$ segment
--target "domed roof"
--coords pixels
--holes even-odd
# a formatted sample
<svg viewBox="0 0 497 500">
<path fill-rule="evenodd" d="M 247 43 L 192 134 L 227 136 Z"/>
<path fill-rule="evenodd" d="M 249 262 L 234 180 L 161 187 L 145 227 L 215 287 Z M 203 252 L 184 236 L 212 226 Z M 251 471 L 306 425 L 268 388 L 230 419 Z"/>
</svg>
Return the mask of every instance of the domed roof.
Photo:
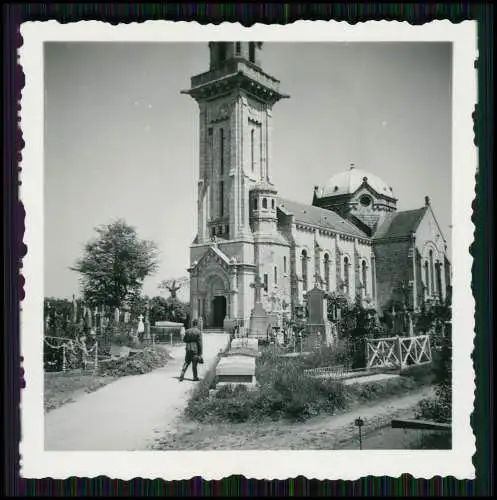
<svg viewBox="0 0 497 500">
<path fill-rule="evenodd" d="M 253 185 L 251 191 L 257 191 L 271 193 L 277 193 L 277 189 L 276 188 L 273 184 L 269 182 L 264 180 L 260 180 L 260 181 Z"/>
<path fill-rule="evenodd" d="M 391 198 L 395 198 L 392 187 L 376 176 L 359 168 L 356 167 L 352 164 L 348 170 L 337 174 L 331 177 L 325 187 L 321 190 L 320 197 L 325 197 L 352 194 L 361 186 L 365 178 L 367 179 L 367 184 L 375 191 L 381 195 L 387 196 Z"/>
</svg>

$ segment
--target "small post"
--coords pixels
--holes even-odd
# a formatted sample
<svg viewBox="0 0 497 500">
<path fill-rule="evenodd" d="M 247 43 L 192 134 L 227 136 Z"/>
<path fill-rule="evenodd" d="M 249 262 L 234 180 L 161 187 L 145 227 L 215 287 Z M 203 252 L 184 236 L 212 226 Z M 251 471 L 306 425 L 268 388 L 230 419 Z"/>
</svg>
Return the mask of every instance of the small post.
<svg viewBox="0 0 497 500">
<path fill-rule="evenodd" d="M 402 356 L 401 340 L 400 336 L 398 336 L 396 337 L 398 349 L 399 368 L 401 371 L 403 367 Z"/>
<path fill-rule="evenodd" d="M 173 332 L 170 332 L 170 344 L 172 347 L 173 343 Z"/>
<path fill-rule="evenodd" d="M 94 369 L 95 373 L 98 369 L 98 341 L 96 341 L 95 344 L 95 354 Z"/>
<path fill-rule="evenodd" d="M 359 417 L 355 421 L 355 426 L 357 426 L 359 431 L 359 449 L 362 450 L 362 427 L 364 424 L 364 423 L 363 419 Z"/>
<path fill-rule="evenodd" d="M 62 363 L 62 371 L 65 372 L 66 370 L 66 359 L 65 344 L 63 344 L 62 349 L 63 358 Z"/>
</svg>

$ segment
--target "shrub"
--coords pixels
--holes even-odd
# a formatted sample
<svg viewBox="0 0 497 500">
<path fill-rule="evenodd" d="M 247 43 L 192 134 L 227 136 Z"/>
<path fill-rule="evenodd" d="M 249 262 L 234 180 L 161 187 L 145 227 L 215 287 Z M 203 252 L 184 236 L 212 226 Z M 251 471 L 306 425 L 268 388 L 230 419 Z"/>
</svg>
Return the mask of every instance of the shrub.
<svg viewBox="0 0 497 500">
<path fill-rule="evenodd" d="M 130 356 L 110 360 L 100 363 L 98 371 L 100 375 L 119 377 L 123 376 L 144 374 L 166 365 L 171 357 L 166 350 L 159 348 L 148 347 Z"/>
<path fill-rule="evenodd" d="M 344 340 L 340 340 L 336 346 L 330 347 L 324 347 L 306 356 L 302 357 L 302 364 L 306 370 L 307 369 L 338 365 L 349 365 L 349 351 L 348 342 Z"/>
<path fill-rule="evenodd" d="M 404 394 L 418 385 L 415 380 L 409 377 L 402 377 L 400 378 L 388 379 L 378 383 L 373 382 L 369 383 L 353 385 L 348 387 L 349 397 L 358 402 L 363 402 L 383 398 L 389 396 L 402 395 Z"/>
<path fill-rule="evenodd" d="M 207 420 L 237 422 L 252 420 L 287 418 L 291 420 L 302 420 L 323 412 L 332 413 L 337 409 L 345 406 L 346 400 L 342 384 L 330 380 L 313 378 L 305 376 L 303 372 L 304 366 L 302 358 L 292 359 L 279 357 L 269 348 L 263 352 L 256 365 L 256 375 L 260 386 L 258 391 L 249 391 L 243 386 L 224 386 L 218 390 L 214 397 L 208 398 L 208 389 L 212 386 L 209 382 L 193 394 L 187 407 L 187 415 L 192 418 L 203 421 Z"/>
</svg>

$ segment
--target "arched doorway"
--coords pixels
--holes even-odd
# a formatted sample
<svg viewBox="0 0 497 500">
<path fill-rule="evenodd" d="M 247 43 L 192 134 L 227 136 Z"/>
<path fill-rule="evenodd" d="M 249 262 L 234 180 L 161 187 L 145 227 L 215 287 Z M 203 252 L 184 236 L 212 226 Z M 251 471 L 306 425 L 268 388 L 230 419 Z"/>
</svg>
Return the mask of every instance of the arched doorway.
<svg viewBox="0 0 497 500">
<path fill-rule="evenodd" d="M 219 295 L 214 297 L 212 301 L 212 322 L 211 326 L 217 328 L 223 327 L 225 316 L 226 318 L 227 306 L 226 296 Z"/>
<path fill-rule="evenodd" d="M 228 311 L 227 295 L 228 293 L 227 284 L 223 278 L 217 274 L 207 277 L 207 303 L 208 309 L 206 312 L 206 326 L 212 328 L 222 328 Z"/>
</svg>

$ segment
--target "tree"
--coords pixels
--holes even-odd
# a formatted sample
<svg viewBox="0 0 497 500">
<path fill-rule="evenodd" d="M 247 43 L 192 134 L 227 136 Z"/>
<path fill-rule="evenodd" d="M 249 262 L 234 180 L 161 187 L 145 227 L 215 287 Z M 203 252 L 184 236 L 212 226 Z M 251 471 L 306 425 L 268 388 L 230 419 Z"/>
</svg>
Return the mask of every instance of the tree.
<svg viewBox="0 0 497 500">
<path fill-rule="evenodd" d="M 85 301 L 92 306 L 98 306 L 121 307 L 133 301 L 135 297 L 139 296 L 145 278 L 155 272 L 158 266 L 157 255 L 158 251 L 154 242 L 139 239 L 135 228 L 127 224 L 122 220 L 118 220 L 109 224 L 95 228 L 99 236 L 85 245 L 84 255 L 71 269 L 81 274 L 80 280 Z"/>
<path fill-rule="evenodd" d="M 154 296 L 150 301 L 150 321 L 153 326 L 156 321 L 164 321 L 168 319 L 168 306 L 167 302 L 165 298 L 160 296 Z"/>
<path fill-rule="evenodd" d="M 159 285 L 159 289 L 169 291 L 171 299 L 177 299 L 177 293 L 182 287 L 188 283 L 188 277 L 181 277 L 179 278 L 171 278 L 161 281 Z"/>
</svg>

